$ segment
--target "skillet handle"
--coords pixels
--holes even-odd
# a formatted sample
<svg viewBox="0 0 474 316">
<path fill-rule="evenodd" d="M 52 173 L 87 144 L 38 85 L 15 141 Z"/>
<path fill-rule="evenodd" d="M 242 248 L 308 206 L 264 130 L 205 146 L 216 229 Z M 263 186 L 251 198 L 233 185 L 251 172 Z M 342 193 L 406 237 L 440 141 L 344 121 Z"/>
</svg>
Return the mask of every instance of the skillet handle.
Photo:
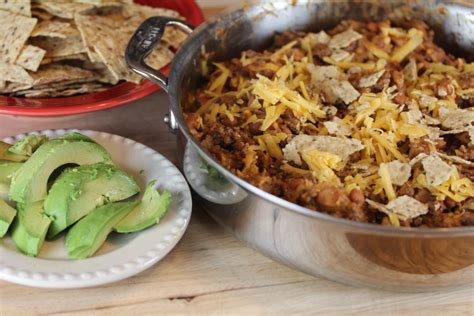
<svg viewBox="0 0 474 316">
<path fill-rule="evenodd" d="M 125 54 L 125 59 L 128 66 L 135 72 L 149 80 L 159 84 L 164 91 L 168 92 L 168 78 L 162 73 L 146 64 L 144 60 L 152 51 L 154 48 L 160 41 L 167 25 L 175 26 L 187 33 L 191 33 L 194 27 L 189 23 L 180 19 L 169 17 L 151 17 L 141 24 L 129 41 Z"/>
</svg>

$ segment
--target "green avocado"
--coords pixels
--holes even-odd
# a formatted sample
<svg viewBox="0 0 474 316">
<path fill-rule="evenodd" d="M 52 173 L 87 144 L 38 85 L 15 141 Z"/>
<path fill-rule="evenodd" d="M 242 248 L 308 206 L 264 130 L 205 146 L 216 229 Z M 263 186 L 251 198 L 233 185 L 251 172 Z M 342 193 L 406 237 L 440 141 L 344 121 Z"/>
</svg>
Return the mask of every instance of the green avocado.
<svg viewBox="0 0 474 316">
<path fill-rule="evenodd" d="M 11 199 L 19 203 L 26 204 L 46 199 L 48 180 L 50 176 L 57 168 L 67 164 L 75 164 L 79 165 L 103 162 L 113 164 L 110 155 L 103 147 L 96 143 L 83 141 L 72 141 L 60 139 L 54 139 L 45 143 L 36 150 L 33 154 L 15 174 L 12 180 L 10 191 L 10 195 Z"/>
<path fill-rule="evenodd" d="M 10 184 L 13 176 L 16 171 L 24 164 L 20 162 L 15 162 L 11 161 L 1 160 L 0 163 L 0 183 Z"/>
<path fill-rule="evenodd" d="M 16 215 L 17 211 L 6 203 L 3 199 L 0 199 L 0 238 L 4 237 L 4 236 L 7 232 L 13 220 Z"/>
<path fill-rule="evenodd" d="M 20 251 L 30 256 L 37 256 L 39 253 L 49 227 L 51 219 L 43 213 L 43 201 L 39 201 L 25 205 L 19 205 L 18 214 L 17 219 L 13 228 L 12 238 L 15 244 Z"/>
<path fill-rule="evenodd" d="M 60 138 L 66 140 L 79 141 L 96 142 L 87 136 L 77 132 L 70 132 L 72 133 L 67 133 L 60 137 Z"/>
<path fill-rule="evenodd" d="M 82 219 L 70 229 L 66 236 L 65 242 L 69 257 L 73 259 L 83 259 L 91 256 L 100 248 L 115 225 L 131 211 L 137 205 L 138 201 L 132 202 L 117 202 L 104 205 L 94 210 Z"/>
<path fill-rule="evenodd" d="M 105 163 L 99 163 L 91 165 L 87 165 L 66 169 L 56 180 L 52 186 L 45 200 L 44 205 L 45 213 L 53 218 L 53 222 L 48 233 L 48 238 L 52 238 L 99 206 L 111 202 L 123 200 L 132 196 L 138 193 L 140 189 L 132 177 L 116 167 Z"/>
<path fill-rule="evenodd" d="M 171 201 L 171 194 L 165 191 L 161 194 L 153 187 L 156 181 L 153 181 L 148 184 L 143 197 L 139 205 L 136 207 L 123 219 L 114 227 L 115 231 L 122 233 L 129 233 L 139 231 L 149 227 L 159 222 L 159 221 L 165 214 Z"/>
<path fill-rule="evenodd" d="M 24 163 L 4 160 L 0 160 L 0 199 L 8 200 L 9 198 L 10 185 L 12 178 L 15 173 L 23 164 Z"/>
<path fill-rule="evenodd" d="M 10 186 L 9 184 L 3 183 L 0 182 L 0 199 L 7 200 L 9 200 L 9 196 Z"/>
<path fill-rule="evenodd" d="M 32 134 L 26 136 L 11 147 L 8 150 L 9 153 L 17 154 L 18 155 L 30 157 L 33 153 L 35 151 L 43 144 L 48 141 L 48 137 L 43 135 L 38 135 Z"/>
<path fill-rule="evenodd" d="M 24 155 L 20 155 L 10 152 L 9 149 L 14 146 L 13 145 L 0 141 L 0 160 L 5 160 L 9 161 L 22 162 L 27 160 L 29 156 Z"/>
</svg>

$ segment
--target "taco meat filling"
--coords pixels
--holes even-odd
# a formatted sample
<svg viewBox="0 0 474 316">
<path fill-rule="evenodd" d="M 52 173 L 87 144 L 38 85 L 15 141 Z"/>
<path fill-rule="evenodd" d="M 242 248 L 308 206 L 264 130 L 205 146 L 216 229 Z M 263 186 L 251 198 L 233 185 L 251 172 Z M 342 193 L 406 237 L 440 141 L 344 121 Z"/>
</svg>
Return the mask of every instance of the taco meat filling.
<svg viewBox="0 0 474 316">
<path fill-rule="evenodd" d="M 348 20 L 331 30 L 316 33 L 290 32 L 275 35 L 273 45 L 264 51 L 244 50 L 239 58 L 212 64 L 209 68 L 204 61 L 202 67 L 206 80 L 200 88 L 189 96 L 184 107 L 186 121 L 194 137 L 227 168 L 237 176 L 270 193 L 313 210 L 357 221 L 396 226 L 429 227 L 474 226 L 474 64 L 448 54 L 433 42 L 433 32 L 423 21 L 409 20 L 396 25 L 390 22 L 364 23 Z"/>
</svg>

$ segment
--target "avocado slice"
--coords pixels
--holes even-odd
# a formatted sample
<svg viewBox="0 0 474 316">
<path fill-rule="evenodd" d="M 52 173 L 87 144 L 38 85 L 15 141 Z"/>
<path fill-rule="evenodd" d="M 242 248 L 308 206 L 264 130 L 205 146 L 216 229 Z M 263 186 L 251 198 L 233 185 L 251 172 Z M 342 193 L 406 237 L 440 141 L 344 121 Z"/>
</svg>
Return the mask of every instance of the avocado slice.
<svg viewBox="0 0 474 316">
<path fill-rule="evenodd" d="M 23 163 L 4 160 L 0 160 L 0 199 L 4 199 L 5 200 L 9 199 L 10 184 L 13 176 L 18 169 L 23 165 Z"/>
<path fill-rule="evenodd" d="M 16 171 L 24 164 L 20 162 L 15 162 L 11 161 L 1 160 L 0 163 L 0 183 L 10 184 L 13 176 Z"/>
<path fill-rule="evenodd" d="M 45 200 L 44 205 L 45 213 L 55 220 L 52 224 L 48 233 L 48 238 L 52 238 L 99 206 L 111 202 L 123 200 L 137 194 L 140 190 L 134 179 L 115 166 L 104 163 L 98 163 L 91 165 L 87 165 L 66 169 L 56 180 L 52 186 Z"/>
<path fill-rule="evenodd" d="M 9 184 L 3 183 L 0 182 L 0 199 L 7 200 L 9 200 L 9 196 L 10 186 Z"/>
<path fill-rule="evenodd" d="M 44 135 L 38 135 L 32 134 L 26 136 L 22 139 L 14 144 L 13 146 L 8 149 L 8 152 L 18 155 L 30 157 L 33 153 L 35 151 L 43 144 L 48 141 L 48 137 Z"/>
<path fill-rule="evenodd" d="M 0 141 L 0 160 L 5 160 L 18 162 L 22 162 L 27 160 L 29 156 L 24 155 L 20 155 L 10 152 L 9 150 L 13 145 Z"/>
<path fill-rule="evenodd" d="M 17 211 L 6 203 L 3 199 L 0 199 L 0 238 L 4 237 L 4 236 L 7 232 L 12 222 L 16 215 Z"/>
<path fill-rule="evenodd" d="M 139 205 L 136 207 L 123 219 L 114 227 L 115 231 L 122 233 L 129 233 L 139 231 L 158 223 L 161 218 L 165 215 L 171 201 L 171 194 L 166 191 L 161 194 L 153 187 L 156 182 L 156 180 L 149 183 L 146 188 L 144 195 Z"/>
<path fill-rule="evenodd" d="M 20 251 L 30 256 L 37 256 L 39 253 L 49 227 L 51 219 L 43 213 L 43 201 L 39 201 L 25 205 L 18 205 L 18 214 L 17 219 L 13 228 L 12 237 L 15 244 Z"/>
<path fill-rule="evenodd" d="M 117 202 L 104 205 L 94 210 L 73 226 L 66 236 L 65 242 L 69 257 L 73 259 L 83 259 L 91 256 L 100 248 L 115 225 L 131 211 L 137 205 L 138 201 L 132 202 Z"/>
<path fill-rule="evenodd" d="M 110 155 L 103 147 L 96 143 L 83 141 L 72 141 L 60 139 L 54 139 L 45 143 L 36 150 L 33 154 L 15 174 L 12 180 L 10 191 L 10 195 L 11 199 L 19 203 L 26 204 L 46 199 L 48 180 L 53 171 L 59 167 L 66 164 L 75 164 L 79 165 L 103 162 L 113 164 Z"/>
<path fill-rule="evenodd" d="M 77 132 L 70 132 L 72 133 L 67 133 L 65 134 L 61 137 L 59 138 L 66 140 L 79 141 L 96 142 L 87 136 Z"/>
</svg>

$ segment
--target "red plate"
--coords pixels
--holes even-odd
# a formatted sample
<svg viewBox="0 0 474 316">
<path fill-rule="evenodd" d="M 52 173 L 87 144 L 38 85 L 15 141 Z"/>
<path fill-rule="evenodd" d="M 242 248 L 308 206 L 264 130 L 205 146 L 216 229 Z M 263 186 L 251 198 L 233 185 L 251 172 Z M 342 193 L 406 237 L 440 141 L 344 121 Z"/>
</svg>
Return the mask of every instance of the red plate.
<svg viewBox="0 0 474 316">
<path fill-rule="evenodd" d="M 140 84 L 126 83 L 122 83 L 102 92 L 87 94 L 72 97 L 46 98 L 39 99 L 27 98 L 20 98 L 0 96 L 0 114 L 9 114 L 31 116 L 55 116 L 76 114 L 101 110 L 119 106 L 140 99 L 160 89 L 159 86 L 147 80 L 143 80 Z M 196 26 L 203 22 L 204 18 L 201 10 L 194 0 L 135 0 L 135 2 L 155 7 L 169 8 L 177 11 L 191 23 Z M 161 69 L 162 72 L 167 73 L 169 69 L 169 65 Z"/>
</svg>

